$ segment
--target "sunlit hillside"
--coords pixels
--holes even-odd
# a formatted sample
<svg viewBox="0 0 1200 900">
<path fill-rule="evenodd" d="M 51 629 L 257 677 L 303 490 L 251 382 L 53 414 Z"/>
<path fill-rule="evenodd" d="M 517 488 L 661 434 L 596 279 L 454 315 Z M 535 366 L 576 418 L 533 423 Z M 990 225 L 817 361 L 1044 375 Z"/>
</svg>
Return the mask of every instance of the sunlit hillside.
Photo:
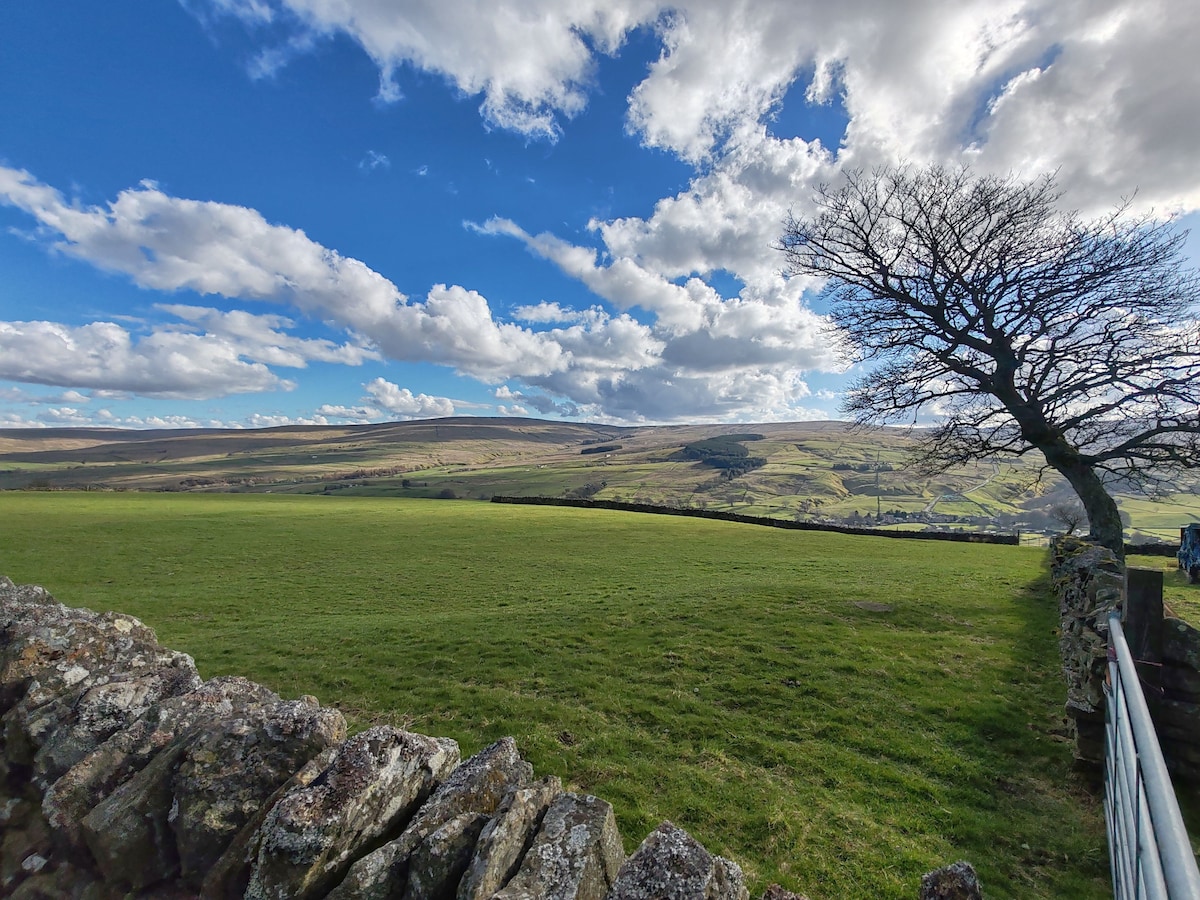
<svg viewBox="0 0 1200 900">
<path fill-rule="evenodd" d="M 635 428 L 522 419 L 455 418 L 361 426 L 297 427 L 257 430 L 158 430 L 57 429 L 0 431 L 0 489 L 224 491 L 488 499 L 495 495 L 581 497 L 733 511 L 763 516 L 861 523 L 890 528 L 967 528 L 1034 533 L 1061 528 L 1048 513 L 1070 501 L 1070 492 L 1054 477 L 1042 477 L 1033 458 L 995 458 L 930 477 L 913 468 L 911 452 L 919 435 L 901 429 L 859 430 L 837 422 L 777 423 L 739 426 L 689 425 Z M 1200 499 L 1193 484 L 1168 499 L 1121 495 L 1131 532 L 1171 540 L 1181 525 L 1200 520 Z M 684 451 L 690 444 L 731 434 L 746 451 L 746 471 L 719 468 Z"/>
</svg>

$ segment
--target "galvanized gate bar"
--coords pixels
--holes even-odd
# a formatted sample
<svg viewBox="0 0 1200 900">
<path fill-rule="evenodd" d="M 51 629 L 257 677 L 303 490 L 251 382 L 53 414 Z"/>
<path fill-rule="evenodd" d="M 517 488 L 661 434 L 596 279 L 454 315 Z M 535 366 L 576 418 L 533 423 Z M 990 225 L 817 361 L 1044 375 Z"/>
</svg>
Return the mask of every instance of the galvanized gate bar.
<svg viewBox="0 0 1200 900">
<path fill-rule="evenodd" d="M 1200 900 L 1200 875 L 1139 680 L 1134 660 L 1120 623 L 1120 612 L 1113 612 L 1109 619 L 1109 673 L 1106 738 L 1106 772 L 1105 805 L 1114 893 L 1118 900 Z"/>
</svg>

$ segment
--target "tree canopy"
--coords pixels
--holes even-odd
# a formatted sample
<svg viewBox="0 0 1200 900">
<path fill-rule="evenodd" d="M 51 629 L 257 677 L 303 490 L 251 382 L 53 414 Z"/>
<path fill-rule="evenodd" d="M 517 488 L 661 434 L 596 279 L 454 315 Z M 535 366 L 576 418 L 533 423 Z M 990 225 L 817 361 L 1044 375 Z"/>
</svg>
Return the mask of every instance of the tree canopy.
<svg viewBox="0 0 1200 900">
<path fill-rule="evenodd" d="M 1055 178 L 981 175 L 964 168 L 906 166 L 848 173 L 841 184 L 818 190 L 815 216 L 788 218 L 781 244 L 790 274 L 822 277 L 830 315 L 854 360 L 865 364 L 844 406 L 863 425 L 934 417 L 937 424 L 921 445 L 922 463 L 933 470 L 999 453 L 1024 454 L 1035 449 L 1072 485 L 1086 509 L 1092 536 L 1121 554 L 1123 529 L 1109 489 L 1118 480 L 1147 491 L 1169 487 L 1182 470 L 1200 466 L 1200 278 L 1181 253 L 1186 235 L 1171 222 L 1131 214 L 1127 202 L 1094 220 L 1063 209 Z"/>
</svg>

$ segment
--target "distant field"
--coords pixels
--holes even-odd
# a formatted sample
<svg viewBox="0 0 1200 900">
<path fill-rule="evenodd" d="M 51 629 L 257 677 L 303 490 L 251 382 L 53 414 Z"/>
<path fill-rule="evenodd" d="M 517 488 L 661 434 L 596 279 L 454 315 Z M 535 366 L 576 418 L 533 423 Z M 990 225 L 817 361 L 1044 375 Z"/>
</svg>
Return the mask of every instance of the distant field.
<svg viewBox="0 0 1200 900">
<path fill-rule="evenodd" d="M 1164 500 L 1153 501 L 1143 498 L 1122 497 L 1121 504 L 1122 510 L 1129 514 L 1137 530 L 1165 541 L 1178 544 L 1181 528 L 1191 523 L 1200 522 L 1200 495 L 1192 494 L 1179 494 Z"/>
<path fill-rule="evenodd" d="M 1055 642 L 1056 612 L 1045 585 L 1043 549 L 974 545 L 932 545 L 611 512 L 453 502 L 230 495 L 0 493 L 0 574 L 45 585 L 64 603 L 131 612 L 156 628 L 164 644 L 193 653 L 203 675 L 242 673 L 291 696 L 309 692 L 349 712 L 357 728 L 380 720 L 458 739 L 468 754 L 509 733 L 538 770 L 613 801 L 628 849 L 667 817 L 745 867 L 755 893 L 774 880 L 814 898 L 912 898 L 922 872 L 964 857 L 977 865 L 989 898 L 1104 897 L 1108 879 L 1100 800 L 1073 769 L 1062 731 L 1063 690 Z"/>
<path fill-rule="evenodd" d="M 769 423 L 739 426 L 702 424 L 630 428 L 530 419 L 463 417 L 354 426 L 300 426 L 255 430 L 212 430 L 0 429 L 0 490 L 42 489 L 281 493 L 413 498 L 446 497 L 485 500 L 494 495 L 561 497 L 581 492 L 599 499 L 724 510 L 758 516 L 840 521 L 890 515 L 889 523 L 908 523 L 918 513 L 934 527 L 1044 534 L 1058 527 L 1045 511 L 1069 498 L 1061 480 L 1049 475 L 1041 481 L 1035 458 L 1005 457 L 964 465 L 937 476 L 920 475 L 912 466 L 911 452 L 920 434 L 897 428 L 862 430 L 841 422 Z M 1117 496 L 1132 533 L 1176 541 L 1179 527 L 1200 519 L 1198 484 L 1188 482 L 1176 496 L 1160 502 L 1133 495 Z M 744 445 L 761 464 L 746 471 L 724 472 L 682 452 L 687 444 L 737 433 L 750 438 Z"/>
</svg>

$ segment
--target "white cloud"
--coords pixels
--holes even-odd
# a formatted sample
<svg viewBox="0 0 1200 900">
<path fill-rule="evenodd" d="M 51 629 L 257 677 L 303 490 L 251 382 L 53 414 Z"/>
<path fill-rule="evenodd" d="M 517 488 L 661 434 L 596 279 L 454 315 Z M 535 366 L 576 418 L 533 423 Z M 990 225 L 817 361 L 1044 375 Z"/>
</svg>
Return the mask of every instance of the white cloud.
<svg viewBox="0 0 1200 900">
<path fill-rule="evenodd" d="M 508 220 L 493 219 L 480 228 L 486 233 L 515 237 L 534 253 L 555 263 L 563 270 L 618 307 L 637 307 L 656 314 L 656 327 L 647 335 L 631 318 L 619 323 L 630 330 L 629 353 L 623 368 L 645 368 L 661 361 L 700 372 L 759 365 L 784 365 L 795 369 L 834 368 L 837 364 L 830 350 L 825 320 L 802 304 L 799 287 L 778 276 L 746 287 L 737 298 L 722 298 L 712 287 L 695 277 L 680 285 L 624 256 L 600 266 L 594 250 L 574 246 L 550 234 L 530 235 Z M 618 319 L 608 323 L 612 332 L 619 332 Z"/>
<path fill-rule="evenodd" d="M 49 425 L 56 426 L 74 426 L 91 424 L 91 417 L 75 408 L 69 407 L 51 407 L 39 413 L 37 418 Z"/>
<path fill-rule="evenodd" d="M 553 415 L 568 418 L 575 418 L 581 416 L 581 408 L 576 403 L 559 401 L 543 393 L 532 394 L 527 392 L 513 390 L 506 385 L 502 385 L 494 391 L 494 398 L 504 402 L 497 407 L 501 415 L 514 415 L 527 416 L 531 407 L 542 415 Z"/>
<path fill-rule="evenodd" d="M 50 427 L 46 423 L 28 419 L 22 414 L 4 411 L 0 411 L 0 428 L 43 428 Z"/>
<path fill-rule="evenodd" d="M 68 390 L 52 395 L 32 395 L 16 388 L 0 390 L 0 401 L 22 402 L 32 406 L 49 406 L 61 404 L 72 405 L 83 405 L 91 403 L 92 397 L 75 390 Z"/>
<path fill-rule="evenodd" d="M 342 33 L 358 43 L 379 67 L 382 97 L 399 96 L 392 76 L 405 65 L 440 74 L 464 94 L 481 96 L 485 122 L 532 136 L 554 137 L 587 103 L 598 53 L 617 53 L 632 28 L 654 28 L 662 53 L 629 96 L 628 127 L 646 143 L 693 161 L 720 161 L 738 135 L 770 121 L 783 103 L 842 101 L 850 120 L 838 159 L 858 165 L 901 159 L 957 162 L 965 151 L 994 171 L 1060 169 L 1069 172 L 1076 204 L 1107 205 L 1140 185 L 1143 203 L 1167 209 L 1200 209 L 1200 176 L 1192 162 L 1200 130 L 1200 69 L 1192 64 L 1193 49 L 1200 38 L 1200 7 L 1167 0 L 899 0 L 887 4 L 814 0 L 520 0 L 419 0 L 403 4 L 373 0 L 208 0 L 213 11 L 277 30 L 289 21 L 292 35 L 281 58 L 302 51 L 316 38 Z"/>
<path fill-rule="evenodd" d="M 232 344 L 193 334 L 157 332 L 138 339 L 116 323 L 100 322 L 74 327 L 56 323 L 36 322 L 0 322 L 0 378 L 12 381 L 50 385 L 127 391 L 151 397 L 202 398 L 295 387 L 292 383 L 279 378 L 263 364 L 243 361 Z"/>
<path fill-rule="evenodd" d="M 809 200 L 813 184 L 836 177 L 833 159 L 820 148 L 798 139 L 782 140 L 768 136 L 761 125 L 741 129 L 731 140 L 728 152 L 710 169 L 695 178 L 687 189 L 672 197 L 659 200 L 648 218 L 627 217 L 608 221 L 592 220 L 588 225 L 599 234 L 612 258 L 628 258 L 647 270 L 671 279 L 724 270 L 746 283 L 767 283 L 777 278 L 782 263 L 774 249 L 789 210 L 801 213 Z"/>
<path fill-rule="evenodd" d="M 170 292 L 188 288 L 200 294 L 289 302 L 305 313 L 319 315 L 352 295 L 354 302 L 347 318 L 366 323 L 387 316 L 402 298 L 395 286 L 357 260 L 345 258 L 310 240 L 302 231 L 269 224 L 257 211 L 238 206 L 170 197 L 151 182 L 121 192 L 108 208 L 80 206 L 67 202 L 57 190 L 41 183 L 28 172 L 0 166 L 0 199 L 34 216 L 48 233 L 59 235 L 55 248 L 106 270 L 128 275 L 141 287 Z"/>
<path fill-rule="evenodd" d="M 287 334 L 286 330 L 295 328 L 296 323 L 287 317 L 274 315 L 258 315 L 239 310 L 225 312 L 212 308 L 178 304 L 157 304 L 157 308 L 204 330 L 206 334 L 224 340 L 237 349 L 239 356 L 270 365 L 303 368 L 310 362 L 319 362 L 358 366 L 366 360 L 376 360 L 381 357 L 377 351 L 357 343 L 338 344 L 324 339 L 306 339 Z"/>
<path fill-rule="evenodd" d="M 332 406 L 325 406 L 312 414 L 295 416 L 275 413 L 254 413 L 239 422 L 177 414 L 161 415 L 130 415 L 120 416 L 107 409 L 100 409 L 91 414 L 79 409 L 60 407 L 39 411 L 33 419 L 17 412 L 0 410 L 0 428 L 97 427 L 135 429 L 172 429 L 191 428 L 226 429 L 267 428 L 293 426 L 318 426 L 336 424 L 363 424 L 380 421 L 378 410 L 371 410 L 369 415 L 358 409 Z"/>
<path fill-rule="evenodd" d="M 588 409 L 607 416 L 632 414 L 637 396 L 672 420 L 698 414 L 730 416 L 761 407 L 752 389 L 792 407 L 800 369 L 834 367 L 821 320 L 801 303 L 799 284 L 757 272 L 737 298 L 724 298 L 698 277 L 676 283 L 660 270 L 672 270 L 651 252 L 601 263 L 595 250 L 570 244 L 550 234 L 531 236 L 509 220 L 493 219 L 477 231 L 514 237 L 616 306 L 616 315 L 597 307 L 575 312 L 549 302 L 518 309 L 517 316 L 542 330 L 497 320 L 483 295 L 456 285 L 433 285 L 422 302 L 410 302 L 391 282 L 361 263 L 311 241 L 302 231 L 268 223 L 256 210 L 171 197 L 149 183 L 123 192 L 107 207 L 79 207 L 25 172 L 0 167 L 0 197 L 35 216 L 60 251 L 128 276 L 144 287 L 277 302 L 347 330 L 353 339 L 343 344 L 290 335 L 295 323 L 286 317 L 183 304 L 160 304 L 159 310 L 183 320 L 138 339 L 112 322 L 76 328 L 48 323 L 5 324 L 11 354 L 0 378 L 162 396 L 212 397 L 227 393 L 287 387 L 267 366 L 304 367 L 309 361 L 354 364 L 383 355 L 396 360 L 432 362 L 492 384 L 517 379 L 552 396 L 521 404 L 549 409 Z M 380 393 L 368 402 L 396 414 L 439 414 L 449 406 L 398 391 Z M 668 230 L 651 220 L 641 234 L 647 240 Z M 651 314 L 651 324 L 641 323 L 628 312 L 636 308 Z"/>
<path fill-rule="evenodd" d="M 361 171 L 370 172 L 380 168 L 389 169 L 391 165 L 390 160 L 385 154 L 372 150 L 368 150 L 366 156 L 358 163 L 358 167 Z"/>
<path fill-rule="evenodd" d="M 315 416 L 324 423 L 335 422 L 355 424 L 363 424 L 400 419 L 435 418 L 454 416 L 457 410 L 455 402 L 449 398 L 432 396 L 424 393 L 416 394 L 381 377 L 377 377 L 363 386 L 366 392 L 357 407 L 335 404 L 325 404 L 316 409 Z"/>
<path fill-rule="evenodd" d="M 306 416 L 297 417 L 277 414 L 264 414 L 256 413 L 247 417 L 243 426 L 240 422 L 236 427 L 245 427 L 257 429 L 295 426 L 299 425 L 308 426 L 320 426 L 330 424 L 325 417 L 319 414 L 310 417 Z"/>
<path fill-rule="evenodd" d="M 513 313 L 514 317 L 519 320 L 532 323 L 567 323 L 585 321 L 588 317 L 589 311 L 566 308 L 555 302 L 543 301 L 537 304 L 522 306 L 515 309 Z"/>
<path fill-rule="evenodd" d="M 1032 171 L 1057 169 L 1074 202 L 1093 211 L 1110 207 L 1120 197 L 1138 190 L 1138 204 L 1167 212 L 1200 210 L 1200 175 L 1195 164 L 1195 149 L 1200 143 L 1200 71 L 1192 62 L 1200 31 L 1200 11 L 1191 5 L 1155 0 L 1135 4 L 1094 3 L 1074 22 L 1057 22 L 1059 34 L 1054 59 L 1039 67 L 1032 67 L 1010 79 L 992 103 L 975 154 L 988 167 Z"/>
<path fill-rule="evenodd" d="M 352 363 L 374 356 L 364 340 L 394 359 L 434 362 L 484 380 L 539 375 L 570 368 L 574 362 L 564 342 L 595 360 L 608 358 L 611 365 L 636 365 L 638 352 L 630 353 L 627 339 L 640 328 L 626 317 L 596 317 L 585 326 L 542 332 L 495 320 L 484 296 L 456 285 L 434 285 L 422 302 L 412 303 L 389 281 L 359 261 L 341 255 L 309 239 L 302 231 L 268 223 L 257 211 L 238 206 L 170 197 L 150 183 L 123 192 L 106 208 L 80 208 L 24 171 L 0 167 L 0 199 L 35 216 L 46 232 L 58 236 L 54 247 L 106 270 L 128 274 L 139 286 L 163 291 L 192 290 L 201 294 L 287 303 L 311 318 L 332 322 L 363 338 L 346 345 L 289 339 L 276 333 L 288 321 L 177 305 L 166 309 L 192 318 L 232 338 L 226 345 L 262 355 L 267 361 L 290 365 L 313 359 Z"/>
<path fill-rule="evenodd" d="M 105 427 L 140 429 L 214 428 L 238 427 L 218 421 L 197 419 L 189 416 L 176 414 L 163 416 L 155 415 L 119 417 L 102 410 L 96 416 Z"/>
<path fill-rule="evenodd" d="M 368 424 L 381 421 L 383 417 L 378 409 L 371 407 L 352 407 L 335 404 L 323 404 L 316 410 L 314 417 L 325 423 L 332 421 L 350 424 Z"/>
<path fill-rule="evenodd" d="M 141 337 L 115 322 L 94 322 L 81 327 L 49 322 L 0 322 L 0 378 L 29 383 L 89 388 L 98 396 L 139 394 L 150 397 L 201 399 L 232 394 L 292 389 L 295 384 L 272 373 L 268 366 L 303 368 L 311 361 L 359 366 L 365 359 L 379 359 L 377 352 L 356 344 L 337 345 L 331 341 L 300 338 L 284 333 L 295 324 L 283 316 L 257 315 L 242 311 L 224 312 L 209 308 L 176 304 L 161 304 L 157 308 L 184 321 L 161 325 Z M 92 398 L 71 388 L 58 396 L 28 399 L 32 403 L 86 404 Z"/>
<path fill-rule="evenodd" d="M 441 397 L 433 397 L 423 393 L 415 395 L 409 390 L 378 377 L 365 386 L 369 400 L 376 407 L 401 418 L 431 418 L 452 416 L 456 410 L 451 399 Z"/>
<path fill-rule="evenodd" d="M 466 95 L 482 95 L 481 114 L 489 124 L 533 136 L 554 138 L 560 131 L 559 116 L 572 117 L 584 107 L 594 67 L 592 46 L 603 52 L 614 51 L 630 28 L 656 15 L 656 4 L 645 2 L 611 4 L 594 0 L 523 0 L 519 3 L 498 3 L 476 0 L 454 3 L 420 0 L 399 4 L 385 0 L 285 0 L 272 4 L 218 0 L 215 11 L 235 14 L 251 25 L 278 21 L 285 10 L 300 33 L 319 36 L 345 34 L 363 47 L 380 71 L 379 100 L 392 103 L 402 96 L 393 74 L 407 64 L 439 74 Z M 258 68 L 269 70 L 287 60 L 302 37 L 294 36 L 281 47 L 268 47 Z"/>
</svg>

